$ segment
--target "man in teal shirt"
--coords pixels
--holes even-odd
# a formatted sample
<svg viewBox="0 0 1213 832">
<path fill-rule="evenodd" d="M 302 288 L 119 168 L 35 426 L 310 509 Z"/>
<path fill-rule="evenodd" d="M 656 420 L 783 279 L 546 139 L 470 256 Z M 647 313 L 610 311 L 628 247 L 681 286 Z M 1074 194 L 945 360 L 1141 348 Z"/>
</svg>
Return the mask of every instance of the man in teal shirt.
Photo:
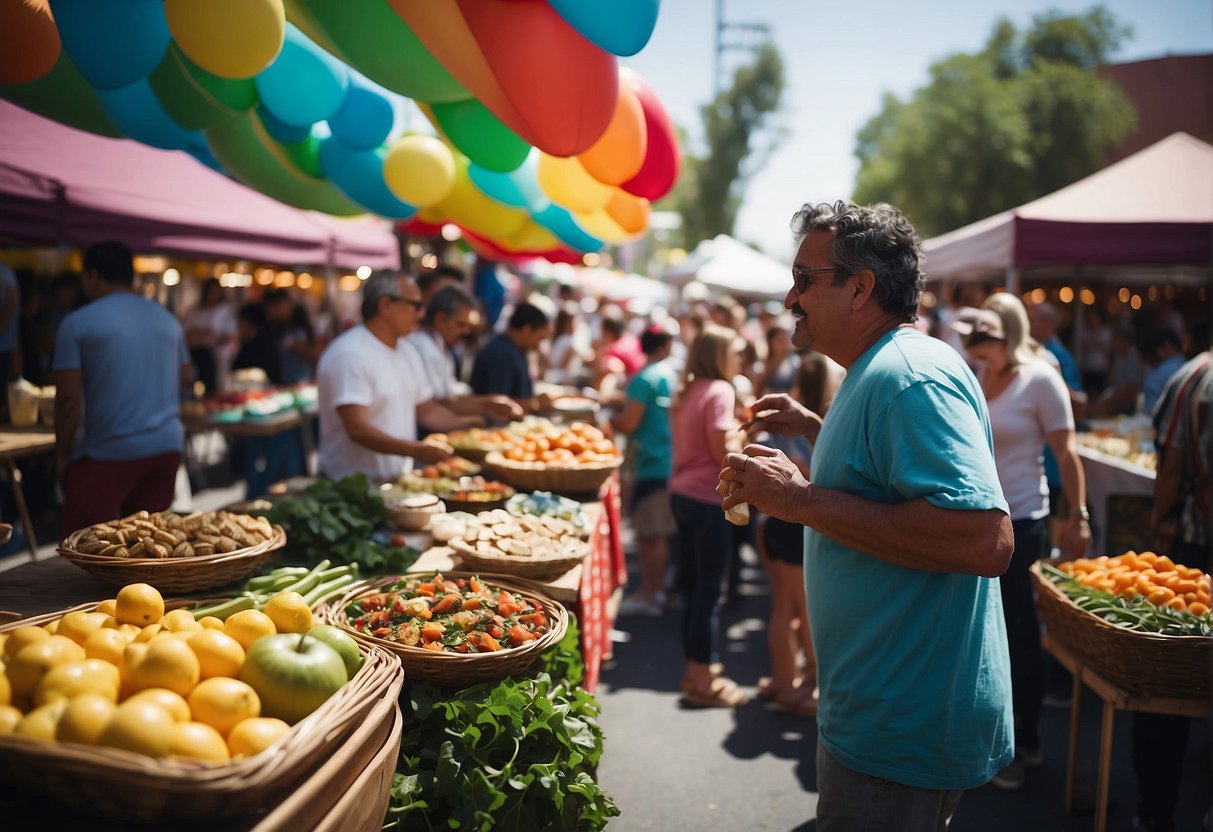
<svg viewBox="0 0 1213 832">
<path fill-rule="evenodd" d="M 756 444 L 725 458 L 721 476 L 722 509 L 744 502 L 771 516 L 806 525 L 805 575 L 820 691 L 817 760 L 817 830 L 944 830 L 964 791 L 983 784 L 1013 758 L 1013 732 L 1009 662 L 997 576 L 1007 568 L 1013 547 L 1011 524 L 995 468 L 988 414 L 980 386 L 957 352 L 912 327 L 922 286 L 916 234 L 902 215 L 887 204 L 864 207 L 843 203 L 804 206 L 792 221 L 801 242 L 792 270 L 793 285 L 784 303 L 797 319 L 792 342 L 830 356 L 848 370 L 825 421 L 781 393 L 757 400 L 751 429 L 810 437 L 814 450 L 811 484 L 781 452 Z"/>
</svg>

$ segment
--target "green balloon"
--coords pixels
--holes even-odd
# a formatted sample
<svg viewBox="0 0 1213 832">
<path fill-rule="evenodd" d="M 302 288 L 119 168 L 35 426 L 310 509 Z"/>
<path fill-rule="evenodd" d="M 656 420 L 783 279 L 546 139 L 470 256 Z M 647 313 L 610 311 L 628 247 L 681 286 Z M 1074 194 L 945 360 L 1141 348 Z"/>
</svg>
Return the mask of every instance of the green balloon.
<svg viewBox="0 0 1213 832">
<path fill-rule="evenodd" d="M 383 0 L 361 0 L 356 13 L 350 12 L 350 0 L 290 0 L 288 7 L 291 19 L 319 43 L 332 45 L 335 54 L 361 73 L 389 90 L 423 102 L 450 102 L 469 98 L 470 94 L 430 53 L 398 14 Z"/>
<path fill-rule="evenodd" d="M 319 156 L 320 143 L 314 135 L 309 134 L 306 138 L 298 142 L 288 143 L 281 143 L 297 167 L 305 173 L 318 179 L 325 179 Z"/>
<path fill-rule="evenodd" d="M 61 123 L 103 136 L 119 138 L 124 136 L 114 125 L 102 107 L 92 87 L 79 72 L 70 58 L 66 49 L 61 49 L 58 61 L 44 77 L 30 83 L 16 85 L 0 84 L 0 97 L 31 111 Z"/>
<path fill-rule="evenodd" d="M 254 106 L 258 99 L 253 79 L 226 79 L 215 75 L 193 63 L 175 44 L 171 44 L 161 64 L 149 77 L 149 82 L 160 103 L 171 118 L 183 127 L 193 130 L 205 130 L 222 124 Z"/>
<path fill-rule="evenodd" d="M 453 103 L 433 104 L 430 108 L 443 132 L 453 145 L 473 162 L 487 169 L 500 172 L 509 172 L 517 169 L 531 150 L 531 145 L 508 128 L 477 100 L 469 99 Z"/>
<path fill-rule="evenodd" d="M 254 112 L 248 111 L 206 132 L 208 145 L 214 158 L 233 176 L 247 185 L 279 201 L 297 207 L 336 215 L 349 216 L 365 213 L 363 209 L 351 202 L 327 180 L 314 177 L 301 169 L 288 148 L 272 138 Z"/>
</svg>

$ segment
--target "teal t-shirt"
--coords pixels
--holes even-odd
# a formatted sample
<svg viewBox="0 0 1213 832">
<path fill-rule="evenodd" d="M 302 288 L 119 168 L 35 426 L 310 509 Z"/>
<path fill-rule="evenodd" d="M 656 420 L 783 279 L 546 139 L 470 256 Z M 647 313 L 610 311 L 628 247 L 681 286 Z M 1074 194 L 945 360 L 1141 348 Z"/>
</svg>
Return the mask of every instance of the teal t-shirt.
<svg viewBox="0 0 1213 832">
<path fill-rule="evenodd" d="M 659 361 L 644 367 L 629 381 L 626 392 L 627 399 L 636 401 L 644 405 L 644 413 L 640 423 L 629 439 L 629 445 L 634 457 L 635 475 L 637 479 L 668 480 L 671 472 L 672 452 L 669 409 L 676 384 L 676 373 L 667 361 Z"/>
<path fill-rule="evenodd" d="M 919 788 L 948 790 L 978 787 L 1012 760 L 1013 728 L 1008 650 L 998 581 L 966 574 L 931 572 L 901 567 L 848 547 L 806 528 L 805 580 L 820 690 L 819 735 L 829 753 L 851 770 Z M 885 504 L 922 499 L 948 510 L 1007 510 L 997 475 L 987 408 L 980 386 L 955 349 L 907 327 L 886 334 L 850 367 L 829 411 L 813 452 L 813 483 Z"/>
</svg>

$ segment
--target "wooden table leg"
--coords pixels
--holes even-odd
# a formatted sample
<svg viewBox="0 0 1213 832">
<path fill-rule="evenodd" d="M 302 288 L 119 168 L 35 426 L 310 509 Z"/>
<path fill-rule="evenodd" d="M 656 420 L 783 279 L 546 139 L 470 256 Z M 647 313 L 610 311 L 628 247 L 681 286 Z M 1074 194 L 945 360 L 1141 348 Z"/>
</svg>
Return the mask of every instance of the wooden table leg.
<svg viewBox="0 0 1213 832">
<path fill-rule="evenodd" d="M 9 458 L 7 462 L 15 500 L 27 539 L 30 555 L 30 563 L 36 562 L 37 557 L 37 543 L 34 528 L 23 493 L 22 476 L 13 458 Z"/>
<path fill-rule="evenodd" d="M 1107 808 L 1113 737 L 1113 727 L 1116 708 L 1111 702 L 1105 701 L 1103 705 L 1097 790 L 1095 813 L 1095 832 L 1105 832 L 1107 823 Z"/>
<path fill-rule="evenodd" d="M 1064 799 L 1064 811 L 1068 814 L 1073 810 L 1073 797 L 1078 761 L 1078 749 L 1080 714 L 1082 689 L 1081 667 L 1073 667 L 1072 672 L 1072 697 L 1069 732 L 1069 741 L 1068 758 Z"/>
</svg>

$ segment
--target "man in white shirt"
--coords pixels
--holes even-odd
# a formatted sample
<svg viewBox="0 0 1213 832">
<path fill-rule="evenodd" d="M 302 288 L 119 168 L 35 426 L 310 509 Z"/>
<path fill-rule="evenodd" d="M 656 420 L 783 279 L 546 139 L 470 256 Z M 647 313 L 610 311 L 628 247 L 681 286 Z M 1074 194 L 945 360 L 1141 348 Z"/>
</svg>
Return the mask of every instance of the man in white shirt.
<svg viewBox="0 0 1213 832">
<path fill-rule="evenodd" d="M 319 452 L 320 469 L 329 477 L 340 478 L 362 471 L 376 481 L 395 480 L 409 465 L 402 456 L 432 464 L 450 457 L 451 447 L 439 442 L 416 441 L 418 419 L 438 429 L 451 430 L 483 424 L 481 417 L 459 415 L 435 400 L 423 363 L 415 350 L 402 339 L 417 328 L 423 308 L 418 287 L 411 277 L 397 274 L 378 274 L 364 282 L 362 310 L 364 323 L 339 336 L 322 355 L 317 372 L 321 442 Z"/>
<path fill-rule="evenodd" d="M 455 412 L 468 415 L 486 413 L 496 419 L 504 420 L 521 418 L 524 414 L 523 408 L 511 398 L 503 395 L 464 395 L 457 381 L 455 363 L 450 350 L 475 328 L 474 313 L 476 302 L 462 287 L 447 285 L 436 292 L 430 300 L 421 327 L 407 337 L 407 341 L 419 354 L 436 400 Z M 422 418 L 422 424 L 433 428 Z"/>
</svg>

